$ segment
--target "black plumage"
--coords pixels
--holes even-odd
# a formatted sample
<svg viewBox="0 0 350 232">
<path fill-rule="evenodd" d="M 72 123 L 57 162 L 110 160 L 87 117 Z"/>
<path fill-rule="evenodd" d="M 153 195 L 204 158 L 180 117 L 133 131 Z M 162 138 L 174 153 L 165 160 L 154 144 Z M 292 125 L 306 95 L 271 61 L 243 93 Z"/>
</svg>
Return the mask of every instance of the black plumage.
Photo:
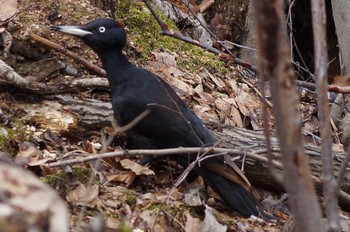
<svg viewBox="0 0 350 232">
<path fill-rule="evenodd" d="M 184 103 L 167 83 L 153 73 L 137 67 L 128 61 L 122 50 L 126 43 L 127 33 L 120 23 L 110 19 L 98 19 L 82 26 L 57 26 L 52 29 L 74 35 L 80 38 L 97 53 L 101 60 L 109 81 L 112 98 L 112 104 L 114 115 L 118 123 L 123 126 L 131 122 L 145 110 L 150 108 L 150 113 L 126 133 L 137 146 L 142 149 L 154 149 L 184 147 L 201 147 L 215 144 L 216 140 L 195 113 Z M 194 170 L 197 174 L 203 177 L 207 184 L 211 186 L 231 207 L 246 217 L 254 215 L 259 217 L 260 213 L 250 192 L 250 184 L 241 172 L 224 163 L 224 158 L 222 156 L 203 160 L 200 167 L 196 166 Z M 188 165 L 188 159 L 185 155 L 176 157 L 180 164 L 184 166 Z"/>
</svg>

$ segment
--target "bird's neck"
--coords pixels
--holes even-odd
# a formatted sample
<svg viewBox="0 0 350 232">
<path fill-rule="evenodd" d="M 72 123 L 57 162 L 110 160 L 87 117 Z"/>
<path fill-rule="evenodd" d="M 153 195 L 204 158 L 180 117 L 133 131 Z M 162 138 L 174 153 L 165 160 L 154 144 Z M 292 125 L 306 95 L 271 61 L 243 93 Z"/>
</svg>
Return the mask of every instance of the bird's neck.
<svg viewBox="0 0 350 232">
<path fill-rule="evenodd" d="M 115 51 L 106 51 L 101 54 L 99 54 L 99 56 L 102 62 L 103 66 L 103 68 L 107 71 L 111 69 L 115 69 L 116 65 L 117 67 L 124 66 L 130 64 L 130 63 L 125 55 L 119 50 Z"/>
<path fill-rule="evenodd" d="M 113 51 L 109 52 L 104 52 L 103 54 L 99 54 L 99 56 L 102 62 L 103 68 L 106 70 L 109 81 L 111 88 L 112 88 L 117 84 L 124 81 L 123 80 L 128 77 L 124 75 L 123 76 L 123 71 L 127 66 L 131 64 L 127 58 L 122 52 L 123 51 Z"/>
</svg>

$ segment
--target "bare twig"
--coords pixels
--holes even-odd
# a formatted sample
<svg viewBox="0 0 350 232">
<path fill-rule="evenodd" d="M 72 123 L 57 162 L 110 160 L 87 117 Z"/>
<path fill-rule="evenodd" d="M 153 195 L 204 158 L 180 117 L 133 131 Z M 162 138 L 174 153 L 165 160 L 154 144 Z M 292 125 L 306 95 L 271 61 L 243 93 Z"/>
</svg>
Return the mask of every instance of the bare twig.
<svg viewBox="0 0 350 232">
<path fill-rule="evenodd" d="M 268 100 L 266 98 L 263 94 L 264 93 L 260 92 L 256 87 L 255 89 L 255 86 L 248 81 L 244 79 L 242 79 L 242 82 L 246 83 L 248 86 L 254 90 L 261 100 L 262 101 L 264 101 L 267 105 L 268 106 L 271 108 L 273 107 L 272 103 Z M 262 86 L 266 85 L 264 84 L 262 84 Z M 261 87 L 263 88 L 265 87 Z"/>
<path fill-rule="evenodd" d="M 50 48 L 60 52 L 72 58 L 82 64 L 90 70 L 101 76 L 106 76 L 106 74 L 105 70 L 91 63 L 85 59 L 78 55 L 66 49 L 58 44 L 57 44 L 42 37 L 32 33 L 29 33 L 30 37 L 37 42 L 42 44 Z"/>
<path fill-rule="evenodd" d="M 302 67 L 299 63 L 295 62 L 292 63 L 298 68 L 296 69 L 300 69 L 306 72 L 314 79 L 314 76 L 307 67 L 307 66 L 302 55 L 301 54 L 295 39 L 294 37 L 293 30 L 292 10 L 293 6 L 294 6 L 295 0 L 289 0 L 288 3 L 287 26 L 288 24 L 289 29 L 290 49 L 290 57 L 293 62 L 295 56 L 293 53 L 294 48 L 295 49 L 304 67 Z M 297 74 L 299 75 L 299 73 L 297 70 Z"/>
<path fill-rule="evenodd" d="M 261 92 L 262 96 L 261 100 L 262 106 L 262 114 L 264 126 L 264 133 L 266 140 L 266 145 L 268 157 L 269 163 L 268 161 L 269 169 L 270 173 L 279 184 L 283 185 L 282 182 L 283 182 L 282 177 L 277 171 L 273 164 L 273 157 L 271 141 L 271 136 L 269 128 L 268 115 L 267 106 L 267 102 L 263 99 L 266 99 L 265 86 L 265 79 L 266 77 L 262 73 L 260 77 L 261 83 Z"/>
<path fill-rule="evenodd" d="M 289 27 L 289 31 L 290 45 L 290 59 L 293 60 L 293 38 L 294 40 L 293 33 L 293 25 L 292 14 L 292 10 L 295 0 L 289 0 L 288 3 L 289 3 L 288 6 L 287 23 Z"/>
<path fill-rule="evenodd" d="M 320 132 L 322 141 L 321 145 L 322 157 L 322 174 L 321 178 L 323 185 L 323 191 L 325 211 L 328 221 L 328 230 L 336 232 L 341 231 L 340 221 L 338 211 L 338 188 L 336 179 L 334 175 L 332 151 L 332 133 L 330 123 L 330 109 L 328 99 L 327 91 L 328 71 L 327 73 L 328 62 L 326 30 L 326 9 L 324 1 L 315 0 L 311 0 L 312 12 L 312 20 L 313 30 L 314 46 L 316 78 L 316 85 L 318 109 L 318 116 L 320 123 Z"/>
<path fill-rule="evenodd" d="M 215 41 L 221 44 L 226 44 L 224 43 L 230 44 L 236 47 L 245 49 L 250 50 L 256 52 L 257 52 L 259 51 L 255 48 L 250 47 L 246 46 L 236 43 L 235 43 L 231 41 L 226 40 L 224 41 Z"/>
<path fill-rule="evenodd" d="M 133 127 L 143 119 L 151 112 L 149 108 L 148 108 L 126 125 L 121 127 L 120 127 L 114 119 L 114 115 L 112 121 L 113 128 L 113 132 L 109 135 L 108 139 L 103 138 L 104 142 L 102 143 L 102 147 L 101 152 L 106 152 L 106 151 L 108 147 L 112 142 L 116 135 L 124 132 L 131 129 Z"/>
<path fill-rule="evenodd" d="M 132 128 L 133 127 L 148 115 L 150 114 L 151 110 L 148 108 L 145 110 L 134 119 L 126 125 L 117 129 L 117 130 L 113 132 L 116 133 L 121 133 L 126 131 Z"/>
<path fill-rule="evenodd" d="M 83 78 L 74 79 L 70 82 L 72 83 L 67 83 L 67 87 L 70 86 L 80 90 L 92 88 L 109 88 L 109 84 L 107 79 L 103 77 L 85 77 Z M 59 87 L 61 86 L 56 86 L 56 88 Z"/>
<path fill-rule="evenodd" d="M 206 155 L 210 153 L 214 150 L 212 149 L 218 145 L 216 144 L 212 147 L 209 148 L 211 149 L 206 149 L 206 151 L 199 150 L 197 154 L 197 158 L 188 165 L 187 167 L 181 174 L 173 185 L 170 191 L 169 192 L 168 196 L 170 196 L 175 189 L 183 182 L 191 171 L 197 164 L 200 165 L 200 162 L 203 161 L 208 158 L 211 158 L 211 156 Z M 220 153 L 220 155 L 227 154 L 225 153 Z M 217 155 L 216 153 L 215 155 Z"/>
<path fill-rule="evenodd" d="M 183 231 L 186 231 L 186 229 L 184 225 L 183 225 L 181 221 L 180 221 L 170 213 L 168 211 L 164 210 L 162 210 L 164 213 L 166 215 L 179 225 Z M 155 227 L 154 226 L 152 231 L 158 231 L 154 229 L 156 228 Z M 156 220 L 155 223 L 157 222 Z"/>
<path fill-rule="evenodd" d="M 156 156 L 163 156 L 184 154 L 197 154 L 200 152 L 204 153 L 208 152 L 217 153 L 221 153 L 225 152 L 231 156 L 240 156 L 244 153 L 248 157 L 252 158 L 256 158 L 257 154 L 247 152 L 241 149 L 214 148 L 207 147 L 205 148 L 192 148 L 188 147 L 186 148 L 172 148 L 168 149 L 146 150 L 125 150 L 113 152 L 109 152 L 100 154 L 93 154 L 89 156 L 81 157 L 73 159 L 54 162 L 52 163 L 43 164 L 43 166 L 48 167 L 56 167 L 70 164 L 70 165 L 79 163 L 83 163 L 95 160 L 99 158 L 108 158 L 128 155 L 131 156 L 149 155 Z M 257 159 L 262 162 L 267 163 L 267 159 L 263 157 Z"/>
</svg>

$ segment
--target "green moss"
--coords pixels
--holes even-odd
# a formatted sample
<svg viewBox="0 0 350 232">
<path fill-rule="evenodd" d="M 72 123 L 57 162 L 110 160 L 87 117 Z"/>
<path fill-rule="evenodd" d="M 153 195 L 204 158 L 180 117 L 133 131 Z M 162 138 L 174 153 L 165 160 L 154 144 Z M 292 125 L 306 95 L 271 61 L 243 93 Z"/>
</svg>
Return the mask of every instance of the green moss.
<svg viewBox="0 0 350 232">
<path fill-rule="evenodd" d="M 64 180 L 65 177 L 64 176 L 65 174 L 61 171 L 60 171 L 55 174 L 45 175 L 40 178 L 42 181 L 48 184 L 53 187 L 54 186 L 56 185 L 58 180 Z"/>
<path fill-rule="evenodd" d="M 8 140 L 7 136 L 5 135 L 7 132 L 7 130 L 6 129 L 2 127 L 1 130 L 2 130 L 3 130 L 4 133 L 2 133 L 2 131 L 0 132 L 0 148 L 3 148 L 7 142 Z"/>
<path fill-rule="evenodd" d="M 154 204 L 150 206 L 146 209 L 152 211 L 154 211 L 155 212 L 160 210 L 165 211 L 174 217 L 180 218 L 185 215 L 186 212 L 189 211 L 193 210 L 193 208 L 188 206 L 188 205 L 181 203 L 171 204 L 173 205 L 160 203 L 158 204 Z"/>
<path fill-rule="evenodd" d="M 125 198 L 125 202 L 130 205 L 135 204 L 137 199 L 137 194 L 136 196 L 135 192 L 131 191 L 126 191 L 124 196 Z"/>
<path fill-rule="evenodd" d="M 80 181 L 84 183 L 88 181 L 90 177 L 91 171 L 91 169 L 90 168 L 86 168 L 82 166 L 74 166 L 72 169 L 73 175 L 77 177 Z"/>
<path fill-rule="evenodd" d="M 12 118 L 11 121 L 11 127 L 7 126 L 1 126 L 0 129 L 0 151 L 3 151 L 9 154 L 14 156 L 17 152 L 17 148 L 13 147 L 9 142 L 15 140 L 20 141 L 27 141 L 31 139 L 33 132 L 29 130 L 28 131 L 28 126 L 23 123 L 23 122 L 16 118 Z"/>
<path fill-rule="evenodd" d="M 152 51 L 158 50 L 162 50 L 170 53 L 174 53 L 178 54 L 176 60 L 179 67 L 184 68 L 192 72 L 196 72 L 199 68 L 204 67 L 211 69 L 224 74 L 229 70 L 225 67 L 225 63 L 220 60 L 217 56 L 206 51 L 194 45 L 186 43 L 171 37 L 165 36 L 160 34 L 161 28 L 145 5 L 141 2 L 125 0 L 120 0 L 117 5 L 116 18 L 124 24 L 128 30 L 129 38 L 133 43 L 131 46 L 138 54 L 140 58 L 146 60 Z M 178 29 L 172 21 L 167 19 L 164 15 L 157 11 L 158 16 L 168 25 L 170 29 L 178 31 Z"/>
<path fill-rule="evenodd" d="M 88 181 L 91 173 L 91 169 L 82 167 L 83 166 L 73 166 L 72 169 L 73 175 L 82 182 L 85 183 Z M 46 175 L 45 174 L 42 178 L 41 176 L 41 180 L 45 182 L 51 186 L 55 186 L 56 185 L 58 180 L 64 180 L 65 178 L 65 174 L 61 171 L 58 172 L 54 174 Z"/>
<path fill-rule="evenodd" d="M 130 226 L 125 223 L 121 223 L 121 224 L 118 229 L 119 232 L 132 232 L 133 230 Z"/>
</svg>

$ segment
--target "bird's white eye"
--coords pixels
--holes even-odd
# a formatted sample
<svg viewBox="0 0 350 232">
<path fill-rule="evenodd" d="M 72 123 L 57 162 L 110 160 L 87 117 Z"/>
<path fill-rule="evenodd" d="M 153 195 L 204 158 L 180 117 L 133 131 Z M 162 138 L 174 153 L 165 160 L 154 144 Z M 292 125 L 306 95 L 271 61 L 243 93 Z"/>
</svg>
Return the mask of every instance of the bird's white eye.
<svg viewBox="0 0 350 232">
<path fill-rule="evenodd" d="M 100 27 L 99 28 L 99 32 L 104 33 L 106 30 L 106 28 L 102 26 Z"/>
</svg>

